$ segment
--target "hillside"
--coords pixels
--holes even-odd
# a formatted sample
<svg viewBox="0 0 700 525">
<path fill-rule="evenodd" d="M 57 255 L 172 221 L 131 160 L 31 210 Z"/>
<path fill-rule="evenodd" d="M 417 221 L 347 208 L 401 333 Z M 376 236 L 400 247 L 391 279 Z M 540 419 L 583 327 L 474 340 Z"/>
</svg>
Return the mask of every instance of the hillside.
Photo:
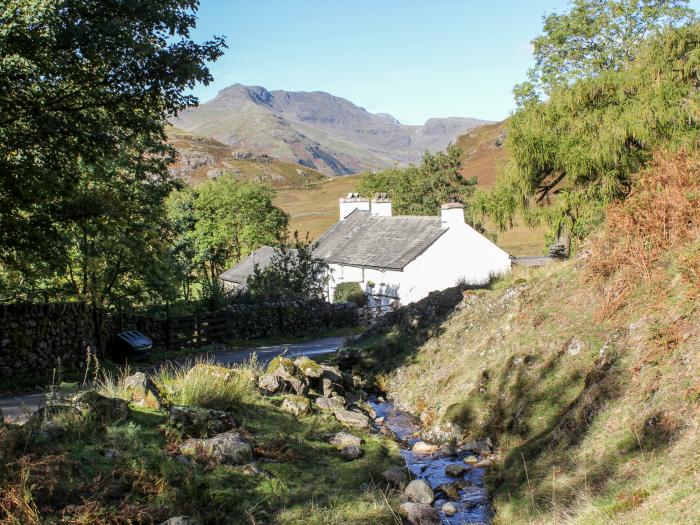
<svg viewBox="0 0 700 525">
<path fill-rule="evenodd" d="M 422 126 L 405 126 L 389 115 L 371 113 L 347 100 L 322 92 L 307 92 L 269 91 L 262 87 L 236 84 L 220 91 L 215 98 L 198 107 L 185 110 L 171 120 L 175 126 L 219 141 L 245 153 L 262 154 L 317 170 L 327 175 L 343 175 L 418 161 L 425 150 L 439 151 L 463 132 L 488 122 L 470 118 L 431 118 Z"/>
<path fill-rule="evenodd" d="M 508 121 L 500 122 L 479 127 L 459 136 L 454 143 L 462 149 L 462 164 L 461 173 L 466 177 L 476 176 L 480 187 L 489 187 L 493 185 L 496 177 L 497 167 L 506 160 L 505 143 L 505 129 Z"/>
<path fill-rule="evenodd" d="M 682 158 L 659 160 L 626 202 L 609 208 L 607 223 L 575 260 L 544 269 L 525 271 L 495 284 L 490 290 L 465 291 L 461 302 L 452 300 L 449 293 L 435 295 L 394 315 L 360 345 L 362 349 L 355 373 L 371 370 L 390 397 L 419 416 L 432 436 L 490 437 L 497 444 L 499 459 L 490 473 L 490 488 L 496 507 L 495 523 L 642 524 L 700 523 L 700 501 L 697 490 L 700 436 L 698 432 L 700 351 L 698 276 L 700 269 L 699 221 L 696 209 L 699 163 Z"/>
<path fill-rule="evenodd" d="M 266 155 L 252 155 L 242 158 L 237 158 L 232 148 L 215 140 L 192 134 L 170 126 L 168 130 L 168 141 L 178 152 L 178 161 L 170 167 L 170 173 L 190 184 L 197 184 L 225 173 L 232 173 L 242 180 L 265 182 L 277 188 L 305 186 L 325 180 L 328 178 L 317 171 L 299 165 L 274 159 Z"/>
</svg>

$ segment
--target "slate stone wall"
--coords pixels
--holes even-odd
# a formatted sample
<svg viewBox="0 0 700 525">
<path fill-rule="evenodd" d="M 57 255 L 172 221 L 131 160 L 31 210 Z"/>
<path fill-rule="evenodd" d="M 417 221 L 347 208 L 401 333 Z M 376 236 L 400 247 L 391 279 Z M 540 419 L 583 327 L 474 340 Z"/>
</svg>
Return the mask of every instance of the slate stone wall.
<svg viewBox="0 0 700 525">
<path fill-rule="evenodd" d="M 234 340 L 279 336 L 298 336 L 337 328 L 357 326 L 359 321 L 355 305 L 331 304 L 318 299 L 301 301 L 235 304 L 215 312 L 162 319 L 135 315 L 107 315 L 100 311 L 96 317 L 88 306 L 80 303 L 42 304 L 17 304 L 0 306 L 0 381 L 21 376 L 49 377 L 60 361 L 63 371 L 79 370 L 83 368 L 88 351 L 108 342 L 120 331 L 135 328 L 152 338 L 155 348 L 170 350 L 199 347 L 213 343 L 224 343 Z M 95 325 L 100 326 L 99 333 L 95 329 Z"/>
</svg>

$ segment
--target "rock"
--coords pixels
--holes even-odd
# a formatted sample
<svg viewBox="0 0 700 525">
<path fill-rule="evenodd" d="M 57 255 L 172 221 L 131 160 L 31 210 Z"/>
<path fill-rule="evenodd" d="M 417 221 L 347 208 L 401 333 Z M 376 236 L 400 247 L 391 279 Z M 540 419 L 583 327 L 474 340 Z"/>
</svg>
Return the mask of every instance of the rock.
<svg viewBox="0 0 700 525">
<path fill-rule="evenodd" d="M 412 448 L 412 452 L 416 454 L 432 454 L 438 452 L 439 448 L 437 445 L 427 443 L 423 441 L 419 441 L 414 444 Z"/>
<path fill-rule="evenodd" d="M 183 516 L 171 517 L 160 525 L 201 525 L 201 523 L 193 518 L 186 515 L 181 515 Z"/>
<path fill-rule="evenodd" d="M 402 490 L 409 484 L 410 480 L 410 475 L 408 471 L 405 467 L 397 466 L 393 466 L 382 472 L 382 475 L 387 482 L 396 487 L 400 490 Z"/>
<path fill-rule="evenodd" d="M 207 439 L 199 439 L 191 438 L 179 445 L 179 449 L 180 453 L 185 456 L 192 457 L 204 456 L 224 463 L 240 465 L 248 462 L 252 460 L 252 446 L 240 433 L 231 431 L 223 433 Z"/>
<path fill-rule="evenodd" d="M 406 520 L 409 525 L 439 525 L 441 522 L 438 510 L 430 505 L 408 502 L 400 504 L 399 512 Z"/>
<path fill-rule="evenodd" d="M 457 501 L 460 499 L 459 492 L 459 486 L 455 483 L 446 483 L 439 486 L 437 490 L 444 492 L 448 499 L 453 501 Z"/>
<path fill-rule="evenodd" d="M 339 432 L 331 438 L 330 443 L 339 448 L 343 448 L 351 446 L 359 447 L 363 442 L 362 438 L 354 435 L 347 432 Z"/>
<path fill-rule="evenodd" d="M 478 449 L 478 443 L 475 441 L 470 441 L 462 444 L 458 449 L 459 451 L 464 452 L 476 452 Z"/>
<path fill-rule="evenodd" d="M 450 502 L 446 502 L 442 507 L 442 512 L 447 516 L 454 516 L 458 511 L 457 507 L 452 503 Z"/>
<path fill-rule="evenodd" d="M 228 412 L 221 411 L 196 407 L 176 406 L 172 406 L 169 412 L 169 421 L 183 432 L 186 436 L 194 438 L 202 438 L 209 437 L 234 429 L 237 425 L 233 415 Z"/>
<path fill-rule="evenodd" d="M 376 418 L 377 416 L 376 412 L 370 404 L 365 401 L 358 401 L 354 404 L 359 410 L 366 414 L 372 419 Z"/>
<path fill-rule="evenodd" d="M 433 491 L 429 485 L 423 479 L 418 479 L 410 482 L 404 490 L 404 493 L 411 502 L 420 503 L 428 505 L 432 504 L 435 498 Z"/>
<path fill-rule="evenodd" d="M 445 443 L 440 446 L 438 451 L 438 455 L 442 457 L 451 457 L 456 455 L 456 447 L 451 443 Z"/>
<path fill-rule="evenodd" d="M 322 382 L 322 393 L 324 397 L 331 397 L 335 393 L 334 386 L 331 380 L 323 377 Z"/>
<path fill-rule="evenodd" d="M 93 418 L 104 424 L 108 424 L 118 420 L 127 419 L 130 413 L 129 409 L 128 402 L 122 399 L 110 398 L 101 395 L 93 390 L 85 390 L 67 398 L 67 404 L 76 409 L 85 415 L 89 414 Z"/>
<path fill-rule="evenodd" d="M 346 425 L 361 428 L 369 428 L 369 420 L 367 416 L 359 412 L 338 408 L 333 411 L 333 413 L 337 420 Z"/>
<path fill-rule="evenodd" d="M 329 380 L 336 385 L 340 386 L 342 382 L 342 373 L 337 367 L 333 367 L 328 365 L 321 365 L 322 373 L 321 378 Z"/>
<path fill-rule="evenodd" d="M 340 455 L 345 459 L 349 461 L 355 460 L 360 458 L 363 454 L 362 450 L 359 446 L 353 445 L 348 446 L 344 447 L 340 450 Z"/>
<path fill-rule="evenodd" d="M 285 386 L 283 381 L 278 377 L 272 374 L 267 374 L 260 377 L 258 384 L 259 390 L 264 394 L 272 395 L 282 390 Z"/>
<path fill-rule="evenodd" d="M 281 408 L 285 411 L 294 415 L 298 417 L 307 415 L 310 413 L 311 409 L 309 400 L 307 398 L 300 396 L 291 396 L 284 399 Z"/>
<path fill-rule="evenodd" d="M 488 458 L 478 461 L 474 466 L 477 468 L 488 468 L 492 466 L 493 466 L 493 460 L 489 458 Z"/>
<path fill-rule="evenodd" d="M 445 474 L 452 477 L 460 477 L 470 469 L 464 465 L 454 464 L 449 464 L 445 469 Z"/>
<path fill-rule="evenodd" d="M 322 376 L 324 371 L 322 367 L 317 363 L 311 359 L 305 356 L 302 356 L 294 361 L 294 365 L 309 379 L 320 379 Z"/>
<path fill-rule="evenodd" d="M 143 372 L 138 372 L 127 377 L 124 381 L 124 388 L 128 395 L 131 401 L 140 406 L 160 410 L 165 406 L 160 392 L 149 376 Z"/>
<path fill-rule="evenodd" d="M 344 409 L 346 405 L 346 402 L 344 398 L 340 396 L 335 396 L 330 398 L 326 397 L 320 397 L 315 400 L 315 404 L 319 409 L 328 411 L 332 411 L 336 409 Z"/>
<path fill-rule="evenodd" d="M 471 464 L 475 464 L 479 461 L 477 457 L 473 455 L 468 455 L 470 456 L 466 456 L 463 460 L 464 463 Z"/>
<path fill-rule="evenodd" d="M 296 373 L 292 374 L 285 367 L 279 366 L 272 374 L 276 376 L 284 383 L 286 389 L 290 390 L 296 394 L 302 396 L 306 395 L 308 392 L 308 382 L 303 374 L 299 377 L 300 374 Z"/>
</svg>

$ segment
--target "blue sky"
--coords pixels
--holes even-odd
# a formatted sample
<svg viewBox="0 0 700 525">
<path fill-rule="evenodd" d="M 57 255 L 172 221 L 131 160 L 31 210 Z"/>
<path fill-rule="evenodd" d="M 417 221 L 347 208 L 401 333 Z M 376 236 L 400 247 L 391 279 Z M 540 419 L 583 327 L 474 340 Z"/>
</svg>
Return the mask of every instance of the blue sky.
<svg viewBox="0 0 700 525">
<path fill-rule="evenodd" d="M 211 68 L 215 79 L 213 83 L 194 90 L 202 102 L 214 97 L 219 90 L 234 83 L 297 91 L 325 91 L 348 99 L 372 112 L 387 112 L 407 124 L 420 124 L 430 117 L 464 116 L 498 120 L 506 117 L 513 108 L 512 86 L 523 79 L 532 62 L 530 40 L 540 33 L 542 14 L 566 9 L 567 0 L 504 0 L 498 1 L 450 0 L 201 0 L 195 39 L 204 39 L 214 34 L 226 36 L 229 49 Z M 692 0 L 691 5 L 697 10 L 700 6 L 700 0 Z"/>
</svg>

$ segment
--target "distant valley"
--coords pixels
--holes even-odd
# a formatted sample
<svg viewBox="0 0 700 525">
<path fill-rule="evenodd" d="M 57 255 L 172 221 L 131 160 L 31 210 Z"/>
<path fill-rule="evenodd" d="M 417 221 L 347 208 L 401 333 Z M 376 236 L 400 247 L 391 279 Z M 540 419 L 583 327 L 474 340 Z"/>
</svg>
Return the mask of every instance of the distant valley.
<svg viewBox="0 0 700 525">
<path fill-rule="evenodd" d="M 213 139 L 228 146 L 238 155 L 268 155 L 278 160 L 299 165 L 326 175 L 346 175 L 368 170 L 418 162 L 425 150 L 439 151 L 467 131 L 489 123 L 479 119 L 455 117 L 430 119 L 420 126 L 403 125 L 391 115 L 371 113 L 347 100 L 324 92 L 309 92 L 269 91 L 262 87 L 236 84 L 220 91 L 215 98 L 195 108 L 187 109 L 171 120 L 174 126 L 197 135 Z"/>
</svg>

